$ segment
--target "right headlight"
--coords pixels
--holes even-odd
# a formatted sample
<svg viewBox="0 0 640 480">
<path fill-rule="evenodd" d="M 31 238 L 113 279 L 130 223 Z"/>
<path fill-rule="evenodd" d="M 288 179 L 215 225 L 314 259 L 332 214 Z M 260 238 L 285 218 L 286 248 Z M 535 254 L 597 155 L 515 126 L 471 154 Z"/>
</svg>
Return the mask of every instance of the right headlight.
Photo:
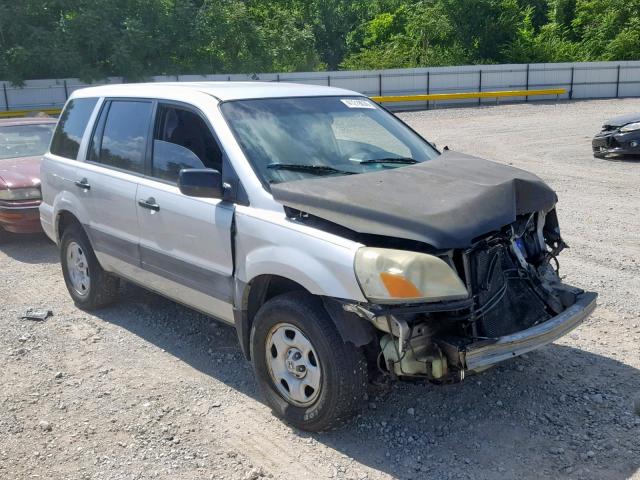
<svg viewBox="0 0 640 480">
<path fill-rule="evenodd" d="M 381 303 L 400 303 L 431 302 L 463 299 L 468 297 L 468 293 L 462 281 L 451 267 L 443 260 L 435 256 L 422 253 L 390 249 L 362 247 L 357 251 L 355 261 L 355 272 L 364 294 L 371 301 Z"/>
<path fill-rule="evenodd" d="M 624 126 L 620 128 L 620 132 L 632 132 L 630 131 L 640 130 L 640 122 L 634 122 L 636 123 L 631 123 Z"/>
</svg>

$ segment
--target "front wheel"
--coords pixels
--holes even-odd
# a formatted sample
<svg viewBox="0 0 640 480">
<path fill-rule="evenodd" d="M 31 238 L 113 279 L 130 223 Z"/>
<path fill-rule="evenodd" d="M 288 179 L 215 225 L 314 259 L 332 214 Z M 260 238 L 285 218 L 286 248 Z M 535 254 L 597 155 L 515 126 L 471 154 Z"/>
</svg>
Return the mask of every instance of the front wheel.
<svg viewBox="0 0 640 480">
<path fill-rule="evenodd" d="M 268 404 L 276 415 L 300 429 L 311 431 L 322 431 L 337 426 L 355 414 L 361 407 L 366 393 L 367 377 L 366 363 L 361 351 L 353 345 L 343 341 L 320 299 L 304 292 L 292 292 L 275 297 L 264 304 L 255 317 L 251 337 L 251 355 L 258 384 Z"/>
</svg>

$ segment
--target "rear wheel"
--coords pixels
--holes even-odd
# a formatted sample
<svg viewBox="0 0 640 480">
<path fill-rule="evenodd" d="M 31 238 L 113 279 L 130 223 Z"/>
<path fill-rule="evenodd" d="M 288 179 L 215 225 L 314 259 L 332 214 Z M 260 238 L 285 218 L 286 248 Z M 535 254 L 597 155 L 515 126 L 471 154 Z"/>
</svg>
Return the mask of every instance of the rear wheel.
<svg viewBox="0 0 640 480">
<path fill-rule="evenodd" d="M 60 251 L 63 274 L 68 291 L 76 304 L 81 308 L 89 310 L 105 306 L 113 302 L 117 296 L 119 284 L 119 279 L 105 272 L 99 264 L 85 232 L 80 225 L 75 224 L 68 227 L 62 237 Z"/>
<path fill-rule="evenodd" d="M 367 369 L 363 353 L 352 344 L 343 342 L 332 321 L 318 298 L 304 292 L 293 292 L 278 296 L 268 301 L 258 312 L 254 321 L 251 336 L 251 354 L 258 384 L 267 402 L 276 415 L 300 429 L 312 431 L 326 430 L 339 425 L 358 411 L 361 407 L 365 396 L 367 383 Z"/>
</svg>

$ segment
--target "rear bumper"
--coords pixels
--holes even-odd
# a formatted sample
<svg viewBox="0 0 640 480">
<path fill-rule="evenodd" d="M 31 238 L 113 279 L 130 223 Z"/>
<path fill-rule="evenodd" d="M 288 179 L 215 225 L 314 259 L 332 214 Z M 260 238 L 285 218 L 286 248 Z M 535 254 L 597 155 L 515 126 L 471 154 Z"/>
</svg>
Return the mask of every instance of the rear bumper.
<svg viewBox="0 0 640 480">
<path fill-rule="evenodd" d="M 0 227 L 8 232 L 17 233 L 38 233 L 42 232 L 38 207 L 39 203 L 29 202 L 29 205 L 14 205 L 0 204 Z"/>
<path fill-rule="evenodd" d="M 496 341 L 478 343 L 468 346 L 463 354 L 463 363 L 468 370 L 480 369 L 529 352 L 555 341 L 580 325 L 594 310 L 596 306 L 597 293 L 591 292 L 586 292 L 578 296 L 577 302 L 560 314 L 543 323 L 520 332 L 498 338 Z"/>
</svg>

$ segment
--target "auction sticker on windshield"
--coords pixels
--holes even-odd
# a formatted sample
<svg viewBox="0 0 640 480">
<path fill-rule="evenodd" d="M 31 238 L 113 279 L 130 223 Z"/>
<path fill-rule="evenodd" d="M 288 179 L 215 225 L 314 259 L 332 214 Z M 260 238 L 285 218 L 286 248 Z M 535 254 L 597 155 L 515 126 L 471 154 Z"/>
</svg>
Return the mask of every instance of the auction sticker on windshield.
<svg viewBox="0 0 640 480">
<path fill-rule="evenodd" d="M 341 102 L 349 108 L 362 108 L 375 109 L 375 107 L 369 100 L 363 99 L 341 99 Z"/>
</svg>

